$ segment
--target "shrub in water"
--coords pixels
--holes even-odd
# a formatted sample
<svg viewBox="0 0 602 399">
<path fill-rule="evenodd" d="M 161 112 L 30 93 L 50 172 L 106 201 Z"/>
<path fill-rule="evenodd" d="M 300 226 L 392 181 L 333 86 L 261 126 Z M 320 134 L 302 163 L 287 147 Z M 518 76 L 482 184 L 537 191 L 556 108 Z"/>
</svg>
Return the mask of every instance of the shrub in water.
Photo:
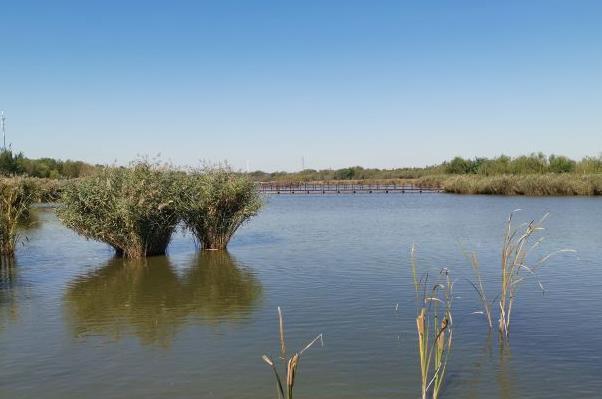
<svg viewBox="0 0 602 399">
<path fill-rule="evenodd" d="M 87 238 L 104 242 L 112 246 L 118 255 L 133 258 L 164 254 L 179 220 L 178 208 L 176 202 L 179 197 L 178 183 L 181 181 L 175 171 L 142 160 L 127 168 L 108 167 L 95 176 L 82 179 L 65 187 L 61 197 L 62 206 L 57 211 L 60 220 L 68 227 Z"/>
<path fill-rule="evenodd" d="M 22 178 L 2 178 L 0 181 L 0 254 L 5 255 L 13 255 L 18 239 L 17 227 L 19 223 L 25 221 L 29 213 L 30 207 L 37 197 L 37 191 L 35 186 L 30 180 Z"/>
<path fill-rule="evenodd" d="M 224 249 L 235 232 L 242 224 L 257 213 L 262 205 L 261 197 L 254 182 L 247 176 L 235 173 L 229 167 L 214 167 L 192 172 L 186 178 L 185 199 L 182 204 L 181 212 L 184 223 L 194 234 L 203 249 Z"/>
</svg>

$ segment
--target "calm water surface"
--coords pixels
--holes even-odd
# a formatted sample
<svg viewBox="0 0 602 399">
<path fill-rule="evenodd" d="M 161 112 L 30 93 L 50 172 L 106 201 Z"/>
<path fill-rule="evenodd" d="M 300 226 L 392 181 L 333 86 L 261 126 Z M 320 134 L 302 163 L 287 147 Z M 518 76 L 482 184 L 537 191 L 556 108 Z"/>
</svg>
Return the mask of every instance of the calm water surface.
<svg viewBox="0 0 602 399">
<path fill-rule="evenodd" d="M 27 231 L 29 241 L 18 250 L 15 265 L 2 267 L 0 278 L 0 398 L 274 398 L 273 374 L 259 356 L 278 353 L 277 305 L 284 309 L 289 348 L 299 348 L 320 332 L 324 332 L 325 346 L 312 348 L 301 361 L 297 385 L 298 398 L 416 398 L 419 392 L 415 323 L 415 304 L 409 264 L 409 247 L 416 242 L 420 270 L 435 272 L 447 266 L 457 281 L 454 307 L 455 339 L 444 397 L 471 398 L 539 398 L 600 397 L 602 361 L 602 198 L 521 198 L 419 194 L 413 195 L 295 196 L 271 197 L 263 213 L 239 231 L 227 253 L 196 254 L 192 237 L 180 234 L 169 247 L 169 256 L 150 259 L 146 264 L 116 260 L 105 245 L 81 239 L 60 225 L 51 209 L 37 211 L 37 226 Z M 537 217 L 550 210 L 542 252 L 571 247 L 579 254 L 555 257 L 539 275 L 547 291 L 543 296 L 534 280 L 522 285 L 515 305 L 510 345 L 500 346 L 496 334 L 489 335 L 484 318 L 473 313 L 480 305 L 467 280 L 472 271 L 461 251 L 477 251 L 490 297 L 497 295 L 500 245 L 507 213 L 522 207 L 521 218 Z"/>
</svg>

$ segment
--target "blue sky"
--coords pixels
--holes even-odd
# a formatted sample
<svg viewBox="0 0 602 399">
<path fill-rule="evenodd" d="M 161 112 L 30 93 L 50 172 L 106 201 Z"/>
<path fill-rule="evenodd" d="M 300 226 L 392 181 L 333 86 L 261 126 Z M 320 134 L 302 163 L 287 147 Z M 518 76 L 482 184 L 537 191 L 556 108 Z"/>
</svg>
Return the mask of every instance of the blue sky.
<svg viewBox="0 0 602 399">
<path fill-rule="evenodd" d="M 126 163 L 140 155 L 161 154 L 162 159 L 179 164 L 227 160 L 235 167 L 268 170 L 299 170 L 303 156 L 306 167 L 321 168 L 361 165 L 368 167 L 418 166 L 440 162 L 455 155 L 474 156 L 514 155 L 536 151 L 565 154 L 577 158 L 602 152 L 602 1 L 326 1 L 109 1 L 87 2 L 0 0 L 0 109 L 6 111 L 8 141 L 31 157 L 51 156 L 103 163 Z"/>
</svg>

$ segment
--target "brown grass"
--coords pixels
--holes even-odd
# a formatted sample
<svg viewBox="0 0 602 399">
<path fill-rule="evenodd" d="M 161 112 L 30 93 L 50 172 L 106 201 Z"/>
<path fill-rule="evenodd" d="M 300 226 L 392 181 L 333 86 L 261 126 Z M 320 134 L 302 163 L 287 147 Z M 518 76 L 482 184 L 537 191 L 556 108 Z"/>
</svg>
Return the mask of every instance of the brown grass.
<svg viewBox="0 0 602 399">
<path fill-rule="evenodd" d="M 314 345 L 318 341 L 323 345 L 322 333 L 320 334 L 306 345 L 303 349 L 295 353 L 287 360 L 283 316 L 280 307 L 278 307 L 279 326 L 280 346 L 280 358 L 285 366 L 286 372 L 286 385 L 284 385 L 277 368 L 276 364 L 270 356 L 264 354 L 262 358 L 271 368 L 274 374 L 275 378 L 278 395 L 278 398 L 283 399 L 293 399 L 293 392 L 297 370 L 301 356 L 305 351 Z"/>
<path fill-rule="evenodd" d="M 602 174 L 583 175 L 579 174 L 544 174 L 540 175 L 498 175 L 494 176 L 472 175 L 440 175 L 426 176 L 415 181 L 420 185 L 442 187 L 447 193 L 466 194 L 507 195 L 546 196 L 587 196 L 602 195 Z"/>
<path fill-rule="evenodd" d="M 444 268 L 440 272 L 438 281 L 430 287 L 428 280 L 428 273 L 419 279 L 416 268 L 415 247 L 413 246 L 411 252 L 411 266 L 417 301 L 417 310 L 416 325 L 418 336 L 418 344 L 420 375 L 421 398 L 426 399 L 430 393 L 433 399 L 438 399 L 444 383 L 448 360 L 452 345 L 453 329 L 452 315 L 453 283 L 450 278 L 448 270 Z"/>
</svg>

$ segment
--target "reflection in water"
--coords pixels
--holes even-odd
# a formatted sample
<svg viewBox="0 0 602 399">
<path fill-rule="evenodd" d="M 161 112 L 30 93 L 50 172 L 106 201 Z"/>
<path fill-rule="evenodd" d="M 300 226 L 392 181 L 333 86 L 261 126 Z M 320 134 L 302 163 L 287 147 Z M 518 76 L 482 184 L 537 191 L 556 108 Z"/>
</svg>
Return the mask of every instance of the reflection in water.
<svg viewBox="0 0 602 399">
<path fill-rule="evenodd" d="M 499 346 L 499 362 L 498 383 L 500 390 L 500 398 L 505 399 L 510 399 L 518 397 L 517 393 L 514 387 L 514 382 L 517 381 L 513 371 L 511 362 L 512 358 L 510 344 L 502 339 L 500 339 Z"/>
<path fill-rule="evenodd" d="M 492 362 L 493 356 L 492 335 L 493 335 L 491 330 L 489 330 L 484 344 L 478 352 L 478 356 L 475 356 L 473 366 L 473 375 L 468 384 L 466 384 L 468 388 L 466 395 L 466 399 L 477 399 L 482 396 L 479 390 L 481 384 L 492 376 L 485 374 L 487 373 L 486 366 Z"/>
<path fill-rule="evenodd" d="M 137 262 L 114 258 L 104 267 L 90 275 L 78 279 L 71 284 L 66 293 L 66 309 L 76 336 L 97 335 L 109 335 L 115 338 L 134 333 L 143 343 L 155 343 L 167 345 L 180 327 L 192 318 L 211 324 L 243 319 L 253 310 L 261 296 L 261 285 L 251 273 L 237 266 L 235 261 L 228 253 L 221 251 L 196 254 L 184 272 L 179 274 L 167 257 L 155 257 Z"/>
<path fill-rule="evenodd" d="M 27 231 L 31 231 L 40 229 L 42 225 L 42 221 L 40 217 L 40 212 L 44 212 L 44 209 L 37 208 L 33 208 L 24 216 L 22 220 L 20 220 L 18 226 L 20 230 Z"/>
<path fill-rule="evenodd" d="M 0 259 L 0 329 L 4 327 L 6 320 L 16 320 L 18 317 L 18 303 L 15 290 L 17 285 L 17 271 L 14 258 L 2 256 Z"/>
</svg>

